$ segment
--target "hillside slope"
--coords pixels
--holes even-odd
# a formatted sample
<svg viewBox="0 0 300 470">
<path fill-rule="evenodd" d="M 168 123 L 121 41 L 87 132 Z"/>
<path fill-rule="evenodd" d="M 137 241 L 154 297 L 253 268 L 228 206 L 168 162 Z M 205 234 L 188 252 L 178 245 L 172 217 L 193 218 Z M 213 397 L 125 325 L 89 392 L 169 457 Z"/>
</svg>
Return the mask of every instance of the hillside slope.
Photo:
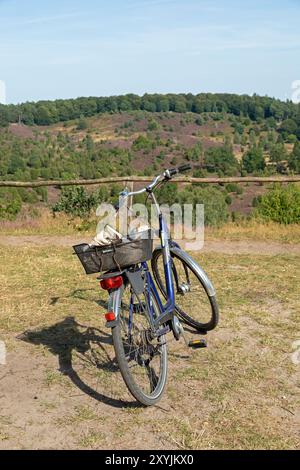
<svg viewBox="0 0 300 470">
<path fill-rule="evenodd" d="M 192 112 L 179 113 L 175 112 L 149 112 L 140 110 L 135 111 L 99 114 L 95 116 L 42 126 L 11 123 L 8 127 L 0 129 L 0 180 L 18 180 L 91 178 L 98 178 L 111 176 L 150 175 L 158 174 L 162 169 L 189 162 L 193 167 L 193 176 L 199 177 L 208 175 L 229 176 L 250 174 L 267 175 L 275 173 L 300 172 L 300 146 L 296 134 L 291 134 L 292 124 L 287 120 L 261 119 L 255 122 L 248 118 L 222 112 L 206 112 L 199 114 Z M 4 199 L 4 213 L 13 216 L 19 212 L 22 202 L 30 204 L 48 200 L 51 205 L 59 198 L 59 191 L 53 188 L 48 192 L 43 189 L 38 191 L 0 192 L 0 201 Z M 226 188 L 224 196 L 231 212 L 247 214 L 251 212 L 254 199 L 263 194 L 266 188 L 258 185 L 245 185 L 241 187 L 234 186 Z"/>
<path fill-rule="evenodd" d="M 71 176 L 86 177 L 108 176 L 110 174 L 154 173 L 162 168 L 190 161 L 198 168 L 212 172 L 228 174 L 238 174 L 240 169 L 238 164 L 245 152 L 255 145 L 262 147 L 266 163 L 272 158 L 272 150 L 280 153 L 276 161 L 286 161 L 294 146 L 294 139 L 283 139 L 279 125 L 263 120 L 259 123 L 254 123 L 247 118 L 241 118 L 225 113 L 206 113 L 199 115 L 192 113 L 176 113 L 172 112 L 156 113 L 141 111 L 134 111 L 125 113 L 104 114 L 94 117 L 54 124 L 50 126 L 27 126 L 23 124 L 10 124 L 8 129 L 0 130 L 0 177 L 15 175 L 22 180 L 21 171 L 26 179 L 35 177 L 56 178 Z M 225 160 L 227 155 L 215 157 L 212 149 L 225 147 L 234 155 L 237 162 L 228 162 L 229 169 L 216 160 Z M 17 147 L 19 155 L 15 152 Z"/>
</svg>

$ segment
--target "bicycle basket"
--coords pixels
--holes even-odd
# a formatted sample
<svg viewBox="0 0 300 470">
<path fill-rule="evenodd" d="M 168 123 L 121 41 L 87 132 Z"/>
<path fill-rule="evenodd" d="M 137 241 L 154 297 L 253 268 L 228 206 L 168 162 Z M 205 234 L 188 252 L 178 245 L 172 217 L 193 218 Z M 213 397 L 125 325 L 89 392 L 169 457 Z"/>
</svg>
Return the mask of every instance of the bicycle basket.
<svg viewBox="0 0 300 470">
<path fill-rule="evenodd" d="M 85 270 L 86 274 L 92 274 L 117 269 L 119 270 L 123 268 L 149 260 L 152 258 L 153 244 L 151 230 L 150 230 L 141 234 L 141 238 L 137 239 L 127 239 L 105 246 L 91 246 L 87 244 L 81 244 L 73 246 L 74 251 L 80 260 Z"/>
</svg>

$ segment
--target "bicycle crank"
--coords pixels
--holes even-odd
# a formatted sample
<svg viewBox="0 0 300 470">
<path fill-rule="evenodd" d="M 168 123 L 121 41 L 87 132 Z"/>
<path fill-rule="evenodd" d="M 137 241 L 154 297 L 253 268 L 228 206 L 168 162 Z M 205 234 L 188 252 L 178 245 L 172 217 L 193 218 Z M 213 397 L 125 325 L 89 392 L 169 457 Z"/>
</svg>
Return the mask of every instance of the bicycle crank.
<svg viewBox="0 0 300 470">
<path fill-rule="evenodd" d="M 177 317 L 177 316 L 174 315 L 172 319 L 172 328 L 173 334 L 176 340 L 178 341 L 180 338 L 182 336 L 187 346 L 188 346 L 188 343 L 185 337 L 184 330 L 184 329 L 181 323 Z"/>
<path fill-rule="evenodd" d="M 172 320 L 172 323 L 173 333 L 176 340 L 179 340 L 181 336 L 182 336 L 184 340 L 187 347 L 195 349 L 205 348 L 207 347 L 207 343 L 205 339 L 198 339 L 187 341 L 185 334 L 184 329 L 181 323 L 178 318 L 175 315 Z"/>
</svg>

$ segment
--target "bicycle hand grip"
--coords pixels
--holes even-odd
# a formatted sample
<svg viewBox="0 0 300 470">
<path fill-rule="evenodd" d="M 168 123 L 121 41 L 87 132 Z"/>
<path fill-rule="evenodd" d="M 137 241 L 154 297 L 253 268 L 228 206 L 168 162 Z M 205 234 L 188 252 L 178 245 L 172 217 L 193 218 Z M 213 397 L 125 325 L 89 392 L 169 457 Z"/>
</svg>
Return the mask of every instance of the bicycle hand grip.
<svg viewBox="0 0 300 470">
<path fill-rule="evenodd" d="M 176 168 L 172 168 L 168 170 L 170 177 L 172 177 L 176 175 L 178 173 L 178 169 Z"/>
<path fill-rule="evenodd" d="M 192 168 L 190 164 L 185 164 L 183 165 L 182 165 L 177 168 L 172 168 L 168 170 L 169 174 L 169 175 L 171 178 L 177 174 L 180 173 L 190 170 Z"/>
<path fill-rule="evenodd" d="M 178 173 L 180 173 L 191 170 L 192 168 L 193 167 L 189 164 L 185 164 L 180 166 L 177 168 Z"/>
</svg>

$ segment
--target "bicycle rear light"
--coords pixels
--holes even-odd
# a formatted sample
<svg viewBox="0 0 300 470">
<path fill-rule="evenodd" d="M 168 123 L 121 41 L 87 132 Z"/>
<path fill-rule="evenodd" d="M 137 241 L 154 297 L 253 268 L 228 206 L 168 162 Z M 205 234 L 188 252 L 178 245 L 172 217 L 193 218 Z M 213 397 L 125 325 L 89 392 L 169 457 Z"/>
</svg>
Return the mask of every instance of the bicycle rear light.
<svg viewBox="0 0 300 470">
<path fill-rule="evenodd" d="M 114 321 L 116 319 L 115 314 L 114 312 L 107 312 L 105 315 L 106 320 L 109 321 Z"/>
<path fill-rule="evenodd" d="M 122 276 L 117 276 L 109 278 L 108 278 L 101 280 L 100 284 L 102 288 L 102 289 L 107 290 L 115 289 L 120 287 L 123 283 L 123 279 Z"/>
</svg>

